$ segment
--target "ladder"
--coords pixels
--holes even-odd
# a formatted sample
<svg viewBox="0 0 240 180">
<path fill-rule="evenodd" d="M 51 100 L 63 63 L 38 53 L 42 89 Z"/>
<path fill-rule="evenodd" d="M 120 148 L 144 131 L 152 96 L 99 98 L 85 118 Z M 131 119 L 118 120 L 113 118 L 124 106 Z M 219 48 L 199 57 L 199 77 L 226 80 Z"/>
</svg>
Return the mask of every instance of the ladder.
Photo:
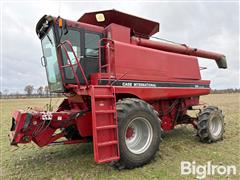
<svg viewBox="0 0 240 180">
<path fill-rule="evenodd" d="M 116 104 L 115 89 L 111 86 L 91 86 L 92 95 L 91 96 L 92 118 L 93 137 L 94 153 L 94 158 L 97 163 L 109 162 L 120 159 L 119 151 L 118 134 L 118 128 L 116 108 Z"/>
</svg>

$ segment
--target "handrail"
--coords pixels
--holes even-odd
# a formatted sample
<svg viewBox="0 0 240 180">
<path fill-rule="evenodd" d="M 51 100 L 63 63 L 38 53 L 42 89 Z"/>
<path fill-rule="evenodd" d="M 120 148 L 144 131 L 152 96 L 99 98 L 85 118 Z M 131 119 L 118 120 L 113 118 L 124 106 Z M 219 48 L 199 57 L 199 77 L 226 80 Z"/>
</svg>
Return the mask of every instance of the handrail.
<svg viewBox="0 0 240 180">
<path fill-rule="evenodd" d="M 58 47 L 63 48 L 67 58 L 68 62 L 68 64 L 66 65 L 61 65 L 61 70 L 66 67 L 71 67 L 73 74 L 76 80 L 79 87 L 81 86 L 80 80 L 79 79 L 77 75 L 77 73 L 74 69 L 73 66 L 77 65 L 80 70 L 86 84 L 86 86 L 88 86 L 88 82 L 86 76 L 77 56 L 74 50 L 70 41 L 68 40 L 66 40 L 62 42 L 58 45 Z M 68 54 L 68 52 L 66 46 L 67 45 L 68 45 L 73 54 L 75 59 L 76 59 L 76 63 L 72 64 L 72 63 Z M 64 72 L 63 75 L 64 76 Z M 62 78 L 64 79 L 64 77 Z"/>
<path fill-rule="evenodd" d="M 105 61 L 106 64 L 102 65 L 101 60 L 102 62 L 102 48 L 105 49 L 112 49 L 114 48 L 110 46 L 114 44 L 114 41 L 110 39 L 106 38 L 103 38 L 98 41 L 99 57 L 99 72 L 101 76 L 102 70 L 103 68 L 107 68 L 107 72 L 110 73 L 111 71 L 111 67 L 110 54 L 108 51 L 108 59 L 107 57 L 108 61 L 108 62 Z M 110 78 L 111 78 L 109 74 L 109 85 L 110 83 Z M 101 44 L 104 42 L 104 45 Z"/>
</svg>

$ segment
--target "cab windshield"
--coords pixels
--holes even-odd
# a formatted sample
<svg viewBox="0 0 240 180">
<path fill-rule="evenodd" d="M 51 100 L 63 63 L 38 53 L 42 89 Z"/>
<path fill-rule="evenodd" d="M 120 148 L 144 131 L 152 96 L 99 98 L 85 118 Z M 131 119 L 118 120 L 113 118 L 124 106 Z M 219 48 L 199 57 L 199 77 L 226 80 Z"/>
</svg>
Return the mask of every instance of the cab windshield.
<svg viewBox="0 0 240 180">
<path fill-rule="evenodd" d="M 56 47 L 54 35 L 52 27 L 41 41 L 42 46 L 43 54 L 45 60 L 46 70 L 48 81 L 49 88 L 51 92 L 63 92 L 63 86 L 61 76 L 57 59 L 57 56 Z"/>
</svg>

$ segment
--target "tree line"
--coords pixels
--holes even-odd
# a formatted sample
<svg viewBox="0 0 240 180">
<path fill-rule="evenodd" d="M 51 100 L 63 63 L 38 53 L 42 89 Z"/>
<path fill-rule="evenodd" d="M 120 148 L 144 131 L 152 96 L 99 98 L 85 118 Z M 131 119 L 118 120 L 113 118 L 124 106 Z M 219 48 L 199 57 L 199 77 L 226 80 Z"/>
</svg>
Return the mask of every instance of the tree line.
<svg viewBox="0 0 240 180">
<path fill-rule="evenodd" d="M 236 89 L 230 88 L 226 89 L 212 89 L 211 92 L 213 94 L 217 94 L 232 93 L 240 93 L 240 89 L 234 88 Z"/>
<path fill-rule="evenodd" d="M 46 95 L 50 94 L 49 93 L 49 87 L 47 86 L 40 86 L 40 87 L 36 89 L 36 94 L 40 95 L 40 96 L 45 94 Z M 29 85 L 25 86 L 24 90 L 26 93 L 26 95 L 30 96 L 31 95 L 35 93 L 33 93 L 34 91 L 34 86 L 32 85 Z"/>
<path fill-rule="evenodd" d="M 63 94 L 55 93 L 50 93 L 49 87 L 47 86 L 41 86 L 37 88 L 36 88 L 32 85 L 26 85 L 23 90 L 24 90 L 25 93 L 21 93 L 17 92 L 13 93 L 12 91 L 10 94 L 8 89 L 5 89 L 2 93 L 0 90 L 0 98 L 24 98 L 41 97 L 61 97 L 62 95 Z"/>
</svg>

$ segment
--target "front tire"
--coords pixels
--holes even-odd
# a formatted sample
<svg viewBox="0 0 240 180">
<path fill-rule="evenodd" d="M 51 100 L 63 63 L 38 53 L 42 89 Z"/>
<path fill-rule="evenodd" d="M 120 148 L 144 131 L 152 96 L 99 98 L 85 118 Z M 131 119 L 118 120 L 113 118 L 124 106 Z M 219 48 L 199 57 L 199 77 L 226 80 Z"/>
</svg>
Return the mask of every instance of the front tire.
<svg viewBox="0 0 240 180">
<path fill-rule="evenodd" d="M 127 168 L 129 169 L 141 166 L 151 161 L 154 157 L 156 153 L 159 148 L 161 137 L 161 122 L 156 111 L 150 105 L 143 101 L 138 99 L 132 98 L 127 98 L 117 102 L 118 126 L 119 141 L 120 155 L 120 161 L 114 162 L 114 166 L 120 169 Z"/>
<path fill-rule="evenodd" d="M 221 140 L 223 139 L 224 127 L 224 114 L 223 116 L 221 109 L 220 111 L 217 107 L 211 106 L 207 106 L 209 107 L 204 108 L 198 117 L 197 128 L 197 133 L 199 137 L 201 142 L 208 143 L 217 142 L 215 141 Z"/>
</svg>

